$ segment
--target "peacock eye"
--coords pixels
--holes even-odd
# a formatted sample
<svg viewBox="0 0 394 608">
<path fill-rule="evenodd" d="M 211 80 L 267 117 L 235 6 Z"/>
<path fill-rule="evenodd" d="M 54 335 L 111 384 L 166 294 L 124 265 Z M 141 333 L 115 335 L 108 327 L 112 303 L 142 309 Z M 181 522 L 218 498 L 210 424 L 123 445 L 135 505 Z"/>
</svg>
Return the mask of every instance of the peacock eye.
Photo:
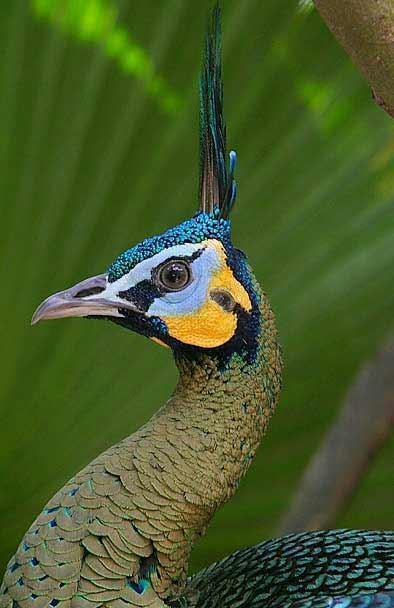
<svg viewBox="0 0 394 608">
<path fill-rule="evenodd" d="M 178 291 L 183 289 L 190 283 L 192 276 L 191 269 L 188 263 L 183 260 L 172 260 L 165 263 L 159 268 L 156 276 L 156 280 L 161 288 L 162 287 L 168 291 Z"/>
</svg>

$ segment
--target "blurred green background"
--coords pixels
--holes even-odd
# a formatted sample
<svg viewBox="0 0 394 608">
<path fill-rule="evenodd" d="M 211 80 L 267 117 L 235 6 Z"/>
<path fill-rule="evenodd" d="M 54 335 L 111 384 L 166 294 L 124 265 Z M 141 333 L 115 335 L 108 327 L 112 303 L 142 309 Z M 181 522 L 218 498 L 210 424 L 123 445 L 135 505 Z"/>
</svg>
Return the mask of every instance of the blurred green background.
<svg viewBox="0 0 394 608">
<path fill-rule="evenodd" d="M 197 83 L 206 18 L 211 1 L 163 0 L 156 2 L 100 0 L 15 0 L 0 3 L 0 177 L 1 232 L 0 247 L 1 288 L 0 309 L 1 416 L 0 435 L 0 571 L 41 506 L 70 476 L 108 446 L 137 429 L 167 398 L 177 378 L 169 352 L 114 325 L 91 321 L 67 320 L 30 327 L 30 316 L 42 298 L 85 277 L 102 272 L 122 249 L 191 215 L 197 207 L 198 120 Z M 277 312 L 286 365 L 285 386 L 279 409 L 251 470 L 234 500 L 217 515 L 207 534 L 193 552 L 193 569 L 241 547 L 273 535 L 308 461 L 333 419 L 358 369 L 393 330 L 394 284 L 394 123 L 372 103 L 368 89 L 315 12 L 300 9 L 292 0 L 223 0 L 225 102 L 230 145 L 237 150 L 239 196 L 233 219 L 234 240 L 245 249 Z M 376 458 L 348 510 L 338 518 L 338 526 L 393 527 L 393 479 L 394 443 L 390 441 Z"/>
</svg>

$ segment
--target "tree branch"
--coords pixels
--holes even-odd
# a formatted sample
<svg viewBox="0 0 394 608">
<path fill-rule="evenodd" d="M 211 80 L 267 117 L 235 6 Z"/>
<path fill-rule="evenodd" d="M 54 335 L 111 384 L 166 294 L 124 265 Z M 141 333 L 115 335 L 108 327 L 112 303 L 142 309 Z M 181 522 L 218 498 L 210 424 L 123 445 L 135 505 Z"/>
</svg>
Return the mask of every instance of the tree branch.
<svg viewBox="0 0 394 608">
<path fill-rule="evenodd" d="M 380 351 L 376 357 L 364 367 L 349 392 L 341 413 L 328 432 L 321 446 L 307 468 L 292 504 L 281 525 L 281 533 L 325 528 L 333 524 L 338 513 L 349 500 L 361 477 L 367 468 L 373 456 L 391 433 L 394 422 L 394 340 Z"/>
<path fill-rule="evenodd" d="M 371 86 L 374 99 L 390 116 L 394 118 L 394 0 L 314 0 L 316 7 L 332 32 L 347 52 Z"/>
</svg>

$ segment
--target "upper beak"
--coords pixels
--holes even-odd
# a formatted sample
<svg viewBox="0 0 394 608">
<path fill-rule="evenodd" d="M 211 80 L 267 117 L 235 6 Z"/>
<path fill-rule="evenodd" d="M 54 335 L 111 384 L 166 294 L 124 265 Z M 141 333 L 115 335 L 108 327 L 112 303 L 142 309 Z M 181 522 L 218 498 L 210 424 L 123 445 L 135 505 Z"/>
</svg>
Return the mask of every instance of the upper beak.
<svg viewBox="0 0 394 608">
<path fill-rule="evenodd" d="M 113 295 L 106 294 L 108 283 L 106 274 L 96 276 L 92 277 L 78 283 L 70 288 L 50 296 L 41 303 L 34 313 L 31 322 L 32 325 L 42 320 L 55 319 L 69 317 L 102 316 L 123 317 L 118 309 L 127 309 L 139 312 L 134 304 L 123 300 L 119 300 Z"/>
</svg>

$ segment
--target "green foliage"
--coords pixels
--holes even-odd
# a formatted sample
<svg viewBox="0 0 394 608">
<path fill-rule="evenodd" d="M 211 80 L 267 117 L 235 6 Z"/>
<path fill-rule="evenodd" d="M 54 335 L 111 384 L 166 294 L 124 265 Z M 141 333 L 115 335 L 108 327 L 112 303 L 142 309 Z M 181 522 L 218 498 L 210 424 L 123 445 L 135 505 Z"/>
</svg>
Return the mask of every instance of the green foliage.
<svg viewBox="0 0 394 608">
<path fill-rule="evenodd" d="M 177 377 L 168 351 L 105 322 L 72 319 L 29 327 L 32 311 L 44 297 L 90 275 L 104 271 L 120 250 L 193 214 L 197 206 L 198 158 L 198 114 L 197 85 L 203 37 L 210 1 L 172 0 L 161 3 L 133 3 L 74 2 L 94 18 L 52 17 L 40 2 L 42 19 L 34 17 L 26 0 L 0 3 L 0 111 L 0 194 L 1 216 L 0 263 L 1 288 L 0 395 L 0 551 L 3 566 L 41 505 L 73 474 L 105 448 L 137 428 L 167 399 Z M 233 216 L 234 241 L 246 251 L 276 310 L 286 363 L 284 396 L 257 459 L 234 500 L 219 515 L 193 554 L 195 568 L 237 548 L 271 536 L 305 466 L 335 414 L 357 370 L 393 329 L 394 284 L 394 128 L 388 117 L 372 103 L 368 89 L 316 13 L 301 14 L 292 1 L 225 0 L 223 24 L 225 99 L 229 146 L 237 150 L 239 195 Z M 120 70 L 120 51 L 103 52 L 105 31 L 134 33 L 152 65 L 178 90 L 186 92 L 183 110 L 170 120 L 139 80 Z M 348 511 L 336 523 L 368 527 L 393 527 L 392 442 L 375 461 Z M 119 48 L 126 48 L 119 33 Z"/>
<path fill-rule="evenodd" d="M 298 3 L 298 7 L 300 12 L 304 13 L 308 13 L 312 11 L 314 7 L 313 0 L 299 0 Z"/>
<path fill-rule="evenodd" d="M 48 20 L 63 31 L 86 43 L 93 43 L 99 45 L 103 52 L 115 60 L 123 71 L 141 80 L 149 93 L 156 98 L 162 108 L 169 113 L 175 113 L 180 108 L 180 98 L 156 72 L 152 61 L 147 52 L 132 39 L 129 29 L 118 24 L 119 10 L 116 4 L 109 0 L 46 0 L 31 0 L 34 13 L 38 18 Z"/>
</svg>

